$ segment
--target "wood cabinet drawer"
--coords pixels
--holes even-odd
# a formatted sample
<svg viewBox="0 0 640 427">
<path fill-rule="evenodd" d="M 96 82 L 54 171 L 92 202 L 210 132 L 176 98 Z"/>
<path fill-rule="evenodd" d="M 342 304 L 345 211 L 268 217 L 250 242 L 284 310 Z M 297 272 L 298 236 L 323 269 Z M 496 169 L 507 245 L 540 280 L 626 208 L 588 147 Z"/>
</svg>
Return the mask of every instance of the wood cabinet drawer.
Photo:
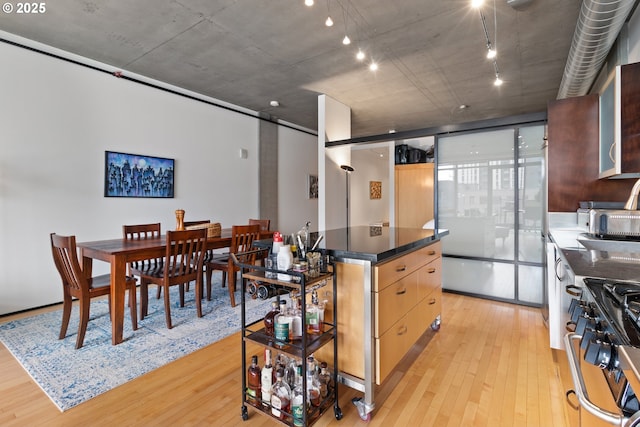
<svg viewBox="0 0 640 427">
<path fill-rule="evenodd" d="M 417 291 L 419 277 L 418 272 L 414 272 L 406 276 L 379 292 L 374 292 L 374 300 L 376 316 L 375 317 L 375 337 L 379 337 L 383 334 L 395 323 L 415 306 L 418 300 Z"/>
<path fill-rule="evenodd" d="M 436 289 L 441 289 L 442 277 L 442 258 L 438 257 L 418 270 L 417 291 L 417 297 L 416 302 L 424 298 Z"/>
<path fill-rule="evenodd" d="M 423 330 L 426 331 L 431 325 L 436 318 L 442 311 L 442 289 L 437 289 L 432 292 L 416 306 L 416 309 L 419 314 L 419 318 L 418 322 L 423 326 Z"/>
<path fill-rule="evenodd" d="M 408 337 L 410 326 L 408 317 L 406 314 L 384 334 L 380 337 L 375 339 L 376 357 L 376 384 L 380 385 L 398 363 L 406 354 L 410 345 Z"/>
<path fill-rule="evenodd" d="M 441 243 L 440 241 L 384 263 L 375 268 L 374 290 L 379 291 L 390 285 L 410 273 L 414 271 L 424 264 L 428 263 L 441 256 Z"/>
</svg>

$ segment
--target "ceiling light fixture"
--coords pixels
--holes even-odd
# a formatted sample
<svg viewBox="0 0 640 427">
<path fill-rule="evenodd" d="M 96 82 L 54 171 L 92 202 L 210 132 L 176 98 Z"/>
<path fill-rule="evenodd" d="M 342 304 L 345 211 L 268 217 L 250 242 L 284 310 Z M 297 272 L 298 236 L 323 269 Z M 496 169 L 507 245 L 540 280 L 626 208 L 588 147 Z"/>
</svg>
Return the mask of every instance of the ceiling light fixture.
<svg viewBox="0 0 640 427">
<path fill-rule="evenodd" d="M 272 100 L 271 102 L 270 100 L 270 105 L 273 107 L 278 107 L 280 105 L 278 101 L 276 100 Z"/>
<path fill-rule="evenodd" d="M 325 22 L 326 27 L 330 27 L 334 25 L 334 23 L 331 17 L 329 6 L 329 0 L 326 1 L 327 7 L 327 16 L 328 16 Z"/>
<path fill-rule="evenodd" d="M 480 7 L 482 4 L 482 0 L 471 0 L 472 7 L 478 8 L 481 20 L 483 30 L 485 38 L 485 42 L 487 50 L 487 58 L 492 60 L 494 68 L 494 73 L 496 77 L 494 84 L 496 86 L 502 85 L 503 81 L 499 76 L 500 75 L 496 58 L 497 56 L 497 50 L 495 46 L 495 40 L 498 36 L 494 37 L 494 44 L 492 44 L 487 27 L 485 15 Z M 495 8 L 495 2 L 494 4 L 494 25 L 497 29 L 497 18 Z"/>
<path fill-rule="evenodd" d="M 378 64 L 375 62 L 371 62 L 369 66 L 369 70 L 372 71 L 377 71 L 378 69 Z"/>
<path fill-rule="evenodd" d="M 305 0 L 305 2 L 304 2 L 306 6 L 310 7 L 314 5 L 314 0 Z"/>
<path fill-rule="evenodd" d="M 358 52 L 356 54 L 356 59 L 359 61 L 363 61 L 365 58 L 366 57 L 364 52 L 360 49 L 358 49 Z"/>
<path fill-rule="evenodd" d="M 349 45 L 351 42 L 350 38 L 346 35 L 345 35 L 342 41 L 343 45 Z"/>
</svg>

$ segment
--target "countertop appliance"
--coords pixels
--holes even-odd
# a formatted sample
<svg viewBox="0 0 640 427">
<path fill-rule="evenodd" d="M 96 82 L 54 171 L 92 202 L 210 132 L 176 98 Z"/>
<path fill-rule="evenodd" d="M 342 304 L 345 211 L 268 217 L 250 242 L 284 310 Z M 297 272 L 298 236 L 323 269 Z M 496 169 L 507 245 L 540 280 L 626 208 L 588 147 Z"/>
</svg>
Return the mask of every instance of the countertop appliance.
<svg viewBox="0 0 640 427">
<path fill-rule="evenodd" d="M 640 426 L 640 406 L 636 392 L 640 392 L 640 282 L 620 282 L 603 279 L 586 278 L 581 297 L 572 301 L 569 311 L 571 318 L 568 328 L 575 328 L 573 332 L 565 335 L 565 347 L 575 389 L 567 393 L 568 400 L 574 392 L 579 402 L 580 426 L 603 426 L 612 425 L 629 427 Z"/>
</svg>

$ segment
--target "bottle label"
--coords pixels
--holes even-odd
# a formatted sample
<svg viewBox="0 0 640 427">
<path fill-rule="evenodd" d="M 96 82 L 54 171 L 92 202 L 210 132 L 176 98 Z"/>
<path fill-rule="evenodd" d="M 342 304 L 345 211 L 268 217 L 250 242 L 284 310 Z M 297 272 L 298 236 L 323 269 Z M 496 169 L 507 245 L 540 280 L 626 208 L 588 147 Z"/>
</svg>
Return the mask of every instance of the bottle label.
<svg viewBox="0 0 640 427">
<path fill-rule="evenodd" d="M 302 426 L 303 424 L 303 407 L 302 402 L 298 403 L 300 404 L 292 405 L 292 413 L 295 427 L 296 426 Z M 301 398 L 300 401 L 302 400 Z"/>
<path fill-rule="evenodd" d="M 272 395 L 271 400 L 272 414 L 277 417 L 280 417 L 281 415 L 282 402 L 280 398 L 276 395 Z"/>
<path fill-rule="evenodd" d="M 289 323 L 276 323 L 274 327 L 275 339 L 278 341 L 285 342 L 289 342 Z"/>
</svg>

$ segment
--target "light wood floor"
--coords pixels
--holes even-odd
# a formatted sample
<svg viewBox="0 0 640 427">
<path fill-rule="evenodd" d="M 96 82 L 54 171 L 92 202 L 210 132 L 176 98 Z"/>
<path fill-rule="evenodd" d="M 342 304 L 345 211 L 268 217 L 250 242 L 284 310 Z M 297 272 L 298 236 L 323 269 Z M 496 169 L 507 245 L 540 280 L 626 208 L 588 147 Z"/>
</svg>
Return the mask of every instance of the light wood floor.
<svg viewBox="0 0 640 427">
<path fill-rule="evenodd" d="M 446 293 L 443 298 L 443 322 L 440 332 L 427 334 L 421 341 L 429 343 L 423 351 L 413 350 L 417 357 L 394 388 L 387 385 L 378 390 L 377 406 L 369 426 L 546 426 L 563 427 L 567 425 L 563 388 L 548 343 L 548 336 L 539 310 Z M 249 409 L 249 421 L 243 422 L 240 416 L 240 335 L 236 334 L 97 397 L 62 414 L 25 372 L 4 346 L 0 344 L 0 426 L 244 426 L 248 427 L 277 425 L 270 419 Z M 340 403 L 344 419 L 337 421 L 330 410 L 315 426 L 364 426 L 351 399 L 362 394 L 344 386 L 340 391 Z M 131 355 L 143 360 L 145 355 Z M 249 354 L 260 350 L 251 348 Z"/>
</svg>

